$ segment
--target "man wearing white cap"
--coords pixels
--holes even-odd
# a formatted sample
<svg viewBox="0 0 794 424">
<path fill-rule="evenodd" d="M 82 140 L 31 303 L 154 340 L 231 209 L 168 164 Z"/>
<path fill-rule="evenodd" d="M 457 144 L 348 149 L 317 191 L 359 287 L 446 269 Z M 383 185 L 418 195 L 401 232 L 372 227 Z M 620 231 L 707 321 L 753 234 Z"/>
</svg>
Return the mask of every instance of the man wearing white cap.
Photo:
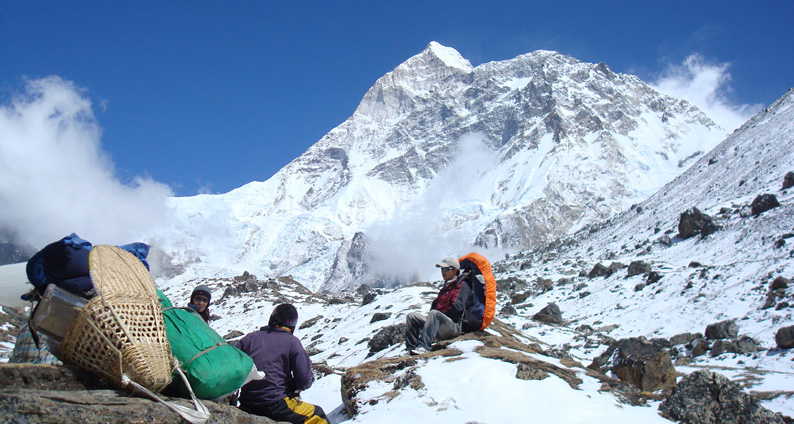
<svg viewBox="0 0 794 424">
<path fill-rule="evenodd" d="M 437 340 L 444 340 L 451 339 L 460 335 L 466 309 L 474 305 L 474 292 L 460 271 L 459 261 L 452 256 L 435 265 L 440 269 L 445 283 L 431 306 L 431 310 L 426 317 L 416 312 L 409 313 L 406 317 L 406 325 L 405 340 L 406 348 L 411 355 L 424 353 L 430 350 L 430 346 Z"/>
</svg>

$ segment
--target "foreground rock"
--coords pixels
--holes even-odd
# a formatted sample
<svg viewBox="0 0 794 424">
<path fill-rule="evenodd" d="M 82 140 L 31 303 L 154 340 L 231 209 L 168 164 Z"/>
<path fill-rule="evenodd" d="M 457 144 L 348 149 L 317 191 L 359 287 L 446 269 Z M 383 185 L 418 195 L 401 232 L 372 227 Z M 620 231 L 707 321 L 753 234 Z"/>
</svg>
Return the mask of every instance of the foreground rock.
<svg viewBox="0 0 794 424">
<path fill-rule="evenodd" d="M 670 398 L 661 403 L 659 410 L 670 419 L 683 424 L 785 424 L 784 418 L 761 406 L 759 400 L 741 391 L 738 385 L 719 374 L 709 371 L 696 371 L 682 378 L 673 391 Z"/>
<path fill-rule="evenodd" d="M 0 422 L 29 423 L 51 423 L 74 422 L 83 424 L 104 423 L 167 423 L 180 424 L 185 422 L 180 416 L 160 403 L 115 389 L 82 370 L 66 366 L 59 366 L 24 364 L 0 364 Z M 212 415 L 208 423 L 276 423 L 271 419 L 248 414 L 235 407 L 203 400 Z M 175 398 L 163 398 L 167 401 L 174 402 L 189 408 L 193 408 L 191 401 Z"/>
</svg>

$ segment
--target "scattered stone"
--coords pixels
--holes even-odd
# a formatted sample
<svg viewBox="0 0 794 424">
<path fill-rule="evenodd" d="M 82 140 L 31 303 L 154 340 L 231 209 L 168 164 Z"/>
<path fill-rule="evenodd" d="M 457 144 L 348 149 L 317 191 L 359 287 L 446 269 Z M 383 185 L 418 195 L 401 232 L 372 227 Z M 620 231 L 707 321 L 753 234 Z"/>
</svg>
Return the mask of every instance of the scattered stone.
<svg viewBox="0 0 794 424">
<path fill-rule="evenodd" d="M 222 337 L 226 340 L 236 339 L 235 338 L 245 335 L 244 334 L 244 333 L 238 330 L 233 330 Z"/>
<path fill-rule="evenodd" d="M 362 306 L 365 305 L 372 303 L 376 298 L 377 297 L 377 293 L 373 291 L 371 291 L 364 294 L 362 300 Z"/>
<path fill-rule="evenodd" d="M 586 336 L 593 334 L 595 330 L 589 325 L 584 324 L 579 326 L 576 329 L 576 331 L 581 333 Z"/>
<path fill-rule="evenodd" d="M 699 234 L 704 238 L 710 234 L 716 232 L 718 228 L 709 215 L 703 213 L 695 207 L 694 207 L 681 214 L 678 226 L 679 236 L 683 239 L 687 239 Z"/>
<path fill-rule="evenodd" d="M 794 172 L 789 171 L 791 172 L 786 173 L 786 174 L 783 179 L 782 190 L 784 190 L 794 186 Z"/>
<path fill-rule="evenodd" d="M 713 342 L 710 349 L 710 356 L 715 357 L 727 352 L 729 353 L 744 354 L 752 353 L 763 349 L 762 348 L 759 342 L 749 337 L 746 336 L 740 339 L 733 340 L 718 339 Z"/>
<path fill-rule="evenodd" d="M 778 348 L 783 349 L 789 349 L 794 348 L 794 326 L 789 326 L 787 327 L 782 327 L 776 332 L 775 339 Z"/>
<path fill-rule="evenodd" d="M 532 317 L 534 320 L 547 323 L 559 324 L 563 324 L 562 313 L 558 307 L 555 303 L 551 303 L 542 309 Z"/>
<path fill-rule="evenodd" d="M 587 277 L 591 279 L 594 278 L 608 275 L 608 268 L 599 262 L 595 265 L 594 266 L 588 274 Z"/>
<path fill-rule="evenodd" d="M 732 320 L 726 320 L 720 322 L 707 325 L 705 332 L 705 337 L 708 339 L 734 339 L 738 337 L 738 325 Z"/>
<path fill-rule="evenodd" d="M 660 404 L 659 411 L 668 418 L 679 423 L 702 424 L 721 424 L 725 423 L 740 424 L 784 424 L 783 419 L 761 405 L 760 401 L 751 395 L 742 392 L 738 384 L 732 382 L 724 376 L 710 371 L 701 370 L 692 373 L 682 378 L 673 390 L 671 396 Z"/>
<path fill-rule="evenodd" d="M 792 281 L 791 279 L 780 276 L 779 276 L 774 279 L 770 285 L 770 290 L 786 289 Z"/>
<path fill-rule="evenodd" d="M 657 240 L 653 243 L 664 245 L 662 246 L 668 247 L 672 246 L 672 239 L 667 235 L 663 235 L 656 239 Z"/>
<path fill-rule="evenodd" d="M 537 368 L 533 367 L 529 364 L 523 363 L 519 363 L 517 369 L 516 378 L 524 380 L 542 380 L 548 377 L 549 373 Z"/>
<path fill-rule="evenodd" d="M 371 319 L 370 323 L 372 323 L 388 319 L 392 314 L 389 312 L 376 312 L 378 313 L 374 313 Z"/>
<path fill-rule="evenodd" d="M 649 264 L 643 261 L 632 261 L 628 267 L 627 274 L 628 277 L 648 273 L 651 269 Z"/>
<path fill-rule="evenodd" d="M 516 315 L 518 314 L 516 309 L 511 305 L 513 304 L 506 304 L 500 311 L 501 314 L 506 315 Z"/>
<path fill-rule="evenodd" d="M 654 271 L 650 271 L 647 276 L 647 284 L 652 284 L 658 281 L 662 278 L 662 275 Z"/>
<path fill-rule="evenodd" d="M 511 297 L 511 304 L 518 304 L 524 302 L 529 296 L 529 292 L 525 292 L 521 293 L 515 294 Z"/>
<path fill-rule="evenodd" d="M 758 216 L 762 213 L 777 207 L 780 205 L 775 195 L 769 194 L 763 194 L 756 197 L 752 202 L 750 206 L 753 215 Z"/>
<path fill-rule="evenodd" d="M 302 323 L 298 328 L 301 329 L 308 328 L 312 326 L 318 322 L 323 317 L 320 315 L 318 315 Z"/>
<path fill-rule="evenodd" d="M 670 343 L 673 345 L 677 345 L 686 344 L 690 343 L 696 339 L 704 337 L 699 333 L 682 333 L 674 336 L 670 338 Z"/>
<path fill-rule="evenodd" d="M 704 356 L 711 347 L 711 343 L 707 339 L 699 338 L 687 345 L 691 352 L 692 357 Z"/>
</svg>

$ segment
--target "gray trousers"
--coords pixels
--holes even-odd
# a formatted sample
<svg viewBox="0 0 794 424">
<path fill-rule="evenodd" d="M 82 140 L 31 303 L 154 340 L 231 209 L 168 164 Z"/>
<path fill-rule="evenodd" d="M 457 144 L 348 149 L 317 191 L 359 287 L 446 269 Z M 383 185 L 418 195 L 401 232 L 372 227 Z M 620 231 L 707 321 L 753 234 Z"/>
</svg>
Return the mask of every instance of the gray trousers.
<svg viewBox="0 0 794 424">
<path fill-rule="evenodd" d="M 406 317 L 406 324 L 405 339 L 406 349 L 411 350 L 421 347 L 430 351 L 430 347 L 437 339 L 442 340 L 452 339 L 460 334 L 460 330 L 459 325 L 455 323 L 442 312 L 432 309 L 426 317 L 416 312 L 409 313 Z"/>
</svg>

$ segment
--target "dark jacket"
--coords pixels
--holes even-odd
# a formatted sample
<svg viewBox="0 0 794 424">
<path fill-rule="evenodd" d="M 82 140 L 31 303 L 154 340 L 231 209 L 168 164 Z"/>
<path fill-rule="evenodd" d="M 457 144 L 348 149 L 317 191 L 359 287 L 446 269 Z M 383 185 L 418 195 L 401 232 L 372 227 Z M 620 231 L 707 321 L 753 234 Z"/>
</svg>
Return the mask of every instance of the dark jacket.
<svg viewBox="0 0 794 424">
<path fill-rule="evenodd" d="M 255 380 L 243 386 L 239 400 L 243 407 L 253 408 L 271 404 L 282 399 L 298 390 L 304 390 L 309 388 L 314 380 L 311 368 L 312 363 L 310 358 L 298 338 L 288 331 L 280 328 L 266 326 L 257 331 L 250 333 L 237 342 L 236 346 L 252 358 L 258 370 L 265 372 L 265 380 Z"/>
<path fill-rule="evenodd" d="M 479 329 L 482 324 L 482 319 L 477 317 L 477 314 L 470 313 L 476 305 L 475 294 L 468 273 L 463 273 L 454 279 L 445 283 L 438 295 L 431 305 L 431 310 L 435 309 L 443 313 L 460 326 L 462 332 L 473 331 Z"/>
</svg>

